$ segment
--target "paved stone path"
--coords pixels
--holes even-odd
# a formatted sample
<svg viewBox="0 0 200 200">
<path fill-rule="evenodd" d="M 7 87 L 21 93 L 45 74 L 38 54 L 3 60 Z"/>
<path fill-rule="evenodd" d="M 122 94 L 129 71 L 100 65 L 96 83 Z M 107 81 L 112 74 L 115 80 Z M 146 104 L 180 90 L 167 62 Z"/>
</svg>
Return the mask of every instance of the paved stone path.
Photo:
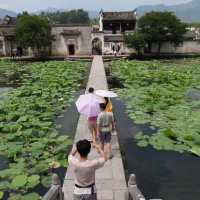
<svg viewBox="0 0 200 200">
<path fill-rule="evenodd" d="M 115 156 L 110 160 L 105 163 L 104 167 L 96 171 L 96 178 L 97 194 L 98 200 L 123 200 L 126 188 L 125 176 L 119 146 L 117 134 L 115 131 L 112 135 L 112 154 Z M 90 74 L 86 90 L 90 87 L 92 87 L 96 90 L 103 89 L 107 90 L 108 89 L 106 77 L 103 63 L 102 56 L 94 56 L 93 60 Z M 69 166 L 66 174 L 63 186 L 64 200 L 73 200 L 74 176 L 71 167 Z M 89 132 L 87 126 L 87 118 L 81 114 L 78 123 L 75 137 L 74 142 L 74 147 L 78 140 L 85 138 L 89 140 Z M 89 155 L 89 159 L 99 158 L 99 154 L 98 154 L 96 149 L 92 147 L 92 151 Z M 105 152 L 107 155 L 107 150 L 105 145 Z"/>
</svg>

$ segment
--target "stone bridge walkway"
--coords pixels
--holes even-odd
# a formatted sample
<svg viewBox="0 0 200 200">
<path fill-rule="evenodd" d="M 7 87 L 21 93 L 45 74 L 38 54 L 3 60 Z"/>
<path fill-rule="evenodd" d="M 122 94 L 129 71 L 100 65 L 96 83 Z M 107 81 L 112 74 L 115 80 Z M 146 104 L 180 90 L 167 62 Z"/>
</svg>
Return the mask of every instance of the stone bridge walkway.
<svg viewBox="0 0 200 200">
<path fill-rule="evenodd" d="M 125 176 L 119 146 L 117 134 L 116 132 L 112 134 L 112 154 L 115 156 L 110 160 L 105 163 L 104 167 L 96 171 L 96 178 L 97 194 L 98 200 L 123 200 L 126 188 Z M 102 56 L 94 56 L 93 60 L 90 74 L 86 90 L 90 87 L 92 87 L 96 90 L 103 89 L 107 90 L 108 88 L 107 83 Z M 71 167 L 69 166 L 66 174 L 63 186 L 64 200 L 73 200 L 74 176 Z M 74 142 L 74 147 L 78 140 L 85 138 L 89 140 L 89 132 L 87 126 L 87 118 L 81 114 L 78 123 L 75 137 Z M 91 152 L 88 159 L 99 158 L 99 153 L 98 155 L 97 150 L 92 148 Z M 105 147 L 105 152 L 107 155 L 107 150 Z"/>
</svg>

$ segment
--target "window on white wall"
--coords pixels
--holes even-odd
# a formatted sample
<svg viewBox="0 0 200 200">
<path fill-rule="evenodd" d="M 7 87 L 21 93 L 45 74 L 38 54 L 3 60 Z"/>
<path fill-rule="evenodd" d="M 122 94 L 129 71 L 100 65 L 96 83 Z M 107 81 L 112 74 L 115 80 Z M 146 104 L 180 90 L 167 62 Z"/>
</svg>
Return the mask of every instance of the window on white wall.
<svg viewBox="0 0 200 200">
<path fill-rule="evenodd" d="M 109 47 L 109 42 L 104 42 L 104 47 Z"/>
</svg>

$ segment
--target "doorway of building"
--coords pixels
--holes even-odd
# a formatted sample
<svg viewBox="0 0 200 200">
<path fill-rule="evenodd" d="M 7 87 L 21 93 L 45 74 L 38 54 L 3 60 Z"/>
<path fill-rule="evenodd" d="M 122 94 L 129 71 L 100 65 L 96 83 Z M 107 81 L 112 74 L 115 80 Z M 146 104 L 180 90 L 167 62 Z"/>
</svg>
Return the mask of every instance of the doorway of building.
<svg viewBox="0 0 200 200">
<path fill-rule="evenodd" d="M 94 38 L 92 41 L 92 54 L 95 55 L 102 55 L 102 43 L 100 39 L 98 38 Z"/>
<path fill-rule="evenodd" d="M 75 45 L 74 44 L 70 44 L 69 46 L 68 44 L 68 49 L 69 55 L 74 55 L 75 53 Z"/>
</svg>

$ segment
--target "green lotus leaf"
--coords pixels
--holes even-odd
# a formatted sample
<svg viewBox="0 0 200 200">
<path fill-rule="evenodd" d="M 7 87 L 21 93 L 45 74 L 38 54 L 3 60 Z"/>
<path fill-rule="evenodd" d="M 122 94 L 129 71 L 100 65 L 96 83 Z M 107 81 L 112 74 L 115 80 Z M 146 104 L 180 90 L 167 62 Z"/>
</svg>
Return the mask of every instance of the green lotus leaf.
<svg viewBox="0 0 200 200">
<path fill-rule="evenodd" d="M 39 199 L 39 195 L 36 193 L 32 193 L 28 194 L 22 197 L 21 200 L 38 200 Z"/>
<path fill-rule="evenodd" d="M 66 139 L 70 136 L 63 135 L 61 136 L 60 136 L 56 139 L 60 142 L 61 142 L 65 140 L 68 140 Z"/>
<path fill-rule="evenodd" d="M 27 183 L 25 188 L 28 190 L 28 189 L 33 188 L 38 185 L 40 184 L 40 180 L 35 180 L 37 181 Z"/>
<path fill-rule="evenodd" d="M 64 167 L 68 167 L 69 164 L 68 163 L 67 159 L 62 159 L 64 160 L 59 160 L 59 163 Z"/>
<path fill-rule="evenodd" d="M 32 154 L 31 155 L 35 157 L 37 157 L 43 154 L 43 152 L 44 151 L 40 150 L 36 149 L 38 150 L 32 151 Z"/>
<path fill-rule="evenodd" d="M 13 185 L 11 184 L 7 181 L 4 181 L 0 182 L 0 190 L 7 189 L 7 188 L 12 189 L 14 189 Z"/>
<path fill-rule="evenodd" d="M 35 142 L 31 144 L 32 148 L 37 149 L 39 149 L 43 147 L 45 145 L 41 142 Z"/>
<path fill-rule="evenodd" d="M 53 153 L 54 155 L 59 153 L 63 151 L 63 148 L 62 147 L 58 147 L 53 149 Z"/>
<path fill-rule="evenodd" d="M 65 143 L 68 147 L 68 145 L 73 145 L 73 140 L 71 139 L 67 139 L 67 141 L 65 141 Z"/>
<path fill-rule="evenodd" d="M 28 117 L 29 116 L 22 116 L 16 121 L 19 122 L 23 122 L 27 121 Z"/>
<path fill-rule="evenodd" d="M 60 153 L 56 156 L 57 158 L 57 160 L 61 160 L 65 158 L 66 158 L 66 153 Z"/>
<path fill-rule="evenodd" d="M 143 135 L 142 136 L 142 132 L 138 132 L 137 134 L 133 136 L 133 138 L 138 139 L 142 139 Z"/>
<path fill-rule="evenodd" d="M 59 162 L 52 161 L 54 162 L 50 163 L 49 162 L 49 166 L 52 168 L 59 168 L 61 166 Z"/>
<path fill-rule="evenodd" d="M 37 165 L 35 168 L 35 172 L 43 172 L 49 169 L 48 168 L 46 165 Z"/>
<path fill-rule="evenodd" d="M 52 183 L 52 176 L 48 176 L 50 177 L 44 177 L 46 178 L 42 179 L 41 183 L 46 187 L 48 188 L 51 187 Z"/>
<path fill-rule="evenodd" d="M 143 141 L 140 141 L 136 144 L 141 147 L 146 147 L 148 144 L 149 143 L 145 140 L 141 140 Z"/>
<path fill-rule="evenodd" d="M 1 190 L 0 192 L 0 199 L 2 199 L 4 195 L 4 194 Z"/>
<path fill-rule="evenodd" d="M 153 146 L 153 148 L 159 150 L 163 150 L 163 147 L 161 146 Z"/>
<path fill-rule="evenodd" d="M 9 200 L 20 200 L 22 196 L 19 194 L 13 194 L 12 196 L 7 199 Z"/>
<path fill-rule="evenodd" d="M 27 182 L 28 177 L 25 175 L 19 175 L 15 177 L 12 181 L 12 185 L 16 187 L 20 187 L 25 185 Z"/>
<path fill-rule="evenodd" d="M 196 147 L 194 147 L 190 149 L 189 150 L 188 152 L 195 155 L 200 156 L 200 148 Z"/>
<path fill-rule="evenodd" d="M 6 150 L 8 147 L 7 145 L 1 144 L 0 147 L 0 151 Z"/>
<path fill-rule="evenodd" d="M 196 139 L 195 135 L 191 134 L 184 134 L 183 137 L 183 139 L 187 140 L 191 140 L 191 141 Z"/>
<path fill-rule="evenodd" d="M 32 182 L 36 181 L 40 179 L 40 176 L 38 175 L 33 175 L 29 177 L 28 178 L 28 182 Z"/>
</svg>

